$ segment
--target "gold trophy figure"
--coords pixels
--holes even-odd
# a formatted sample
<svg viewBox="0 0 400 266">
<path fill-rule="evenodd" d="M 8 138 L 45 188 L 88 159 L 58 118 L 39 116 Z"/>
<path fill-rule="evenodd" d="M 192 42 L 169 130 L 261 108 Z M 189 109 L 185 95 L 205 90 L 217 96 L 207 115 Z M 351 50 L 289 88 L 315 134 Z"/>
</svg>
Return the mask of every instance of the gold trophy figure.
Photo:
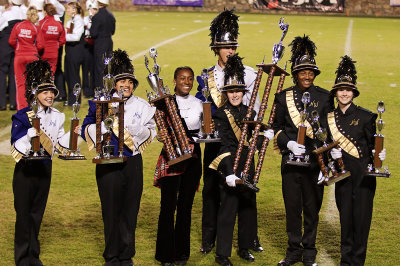
<svg viewBox="0 0 400 266">
<path fill-rule="evenodd" d="M 73 89 L 73 93 L 75 97 L 75 102 L 72 106 L 73 114 L 74 112 L 74 117 L 70 118 L 71 120 L 70 136 L 69 143 L 69 149 L 65 149 L 62 155 L 59 156 L 60 159 L 67 160 L 87 160 L 84 156 L 80 154 L 80 150 L 78 146 L 78 134 L 74 132 L 75 128 L 80 125 L 79 124 L 79 120 L 80 120 L 77 116 L 78 113 L 80 109 L 79 99 L 81 91 L 81 87 L 79 83 L 76 83 Z"/>
<path fill-rule="evenodd" d="M 391 173 L 389 172 L 388 167 L 383 167 L 382 169 L 382 162 L 379 157 L 379 153 L 383 150 L 384 139 L 384 135 L 382 135 L 381 131 L 383 130 L 385 122 L 382 119 L 382 115 L 385 111 L 385 106 L 383 101 L 379 101 L 377 107 L 377 111 L 379 115 L 379 118 L 376 124 L 377 125 L 378 133 L 375 134 L 375 152 L 374 157 L 373 164 L 369 164 L 367 170 L 367 176 L 384 177 L 390 177 Z"/>
</svg>

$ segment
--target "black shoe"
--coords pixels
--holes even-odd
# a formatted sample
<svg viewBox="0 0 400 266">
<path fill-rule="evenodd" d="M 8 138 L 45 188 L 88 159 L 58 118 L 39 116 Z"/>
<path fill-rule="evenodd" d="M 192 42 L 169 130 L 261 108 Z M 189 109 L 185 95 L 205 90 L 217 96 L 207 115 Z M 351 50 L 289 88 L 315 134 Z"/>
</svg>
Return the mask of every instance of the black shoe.
<svg viewBox="0 0 400 266">
<path fill-rule="evenodd" d="M 200 249 L 200 252 L 204 254 L 206 254 L 210 253 L 213 248 L 214 248 L 215 244 L 213 243 L 205 243 L 205 245 L 204 243 Z"/>
<path fill-rule="evenodd" d="M 315 262 L 315 258 L 303 258 L 303 265 L 306 266 L 317 266 L 319 265 Z"/>
<path fill-rule="evenodd" d="M 256 252 L 263 252 L 264 250 L 259 241 L 259 238 L 258 237 L 253 241 L 251 249 Z"/>
<path fill-rule="evenodd" d="M 163 266 L 174 266 L 175 264 L 171 262 L 165 262 L 160 264 Z"/>
<path fill-rule="evenodd" d="M 177 260 L 173 263 L 176 265 L 186 265 L 187 264 L 187 260 L 183 259 L 181 260 Z"/>
<path fill-rule="evenodd" d="M 233 266 L 233 265 L 229 259 L 228 257 L 222 256 L 218 256 L 218 254 L 215 258 L 215 262 L 220 265 L 225 266 Z"/>
<path fill-rule="evenodd" d="M 0 106 L 0 111 L 5 111 L 6 109 L 6 107 L 4 106 Z"/>
<path fill-rule="evenodd" d="M 10 105 L 9 108 L 9 110 L 16 110 L 17 109 L 15 105 Z"/>
<path fill-rule="evenodd" d="M 302 261 L 301 258 L 293 258 L 285 257 L 285 258 L 280 261 L 279 261 L 277 265 L 280 266 L 287 266 L 295 264 Z"/>
<path fill-rule="evenodd" d="M 252 255 L 248 249 L 239 249 L 238 252 L 239 257 L 247 261 L 252 262 L 255 260 L 254 256 Z"/>
</svg>

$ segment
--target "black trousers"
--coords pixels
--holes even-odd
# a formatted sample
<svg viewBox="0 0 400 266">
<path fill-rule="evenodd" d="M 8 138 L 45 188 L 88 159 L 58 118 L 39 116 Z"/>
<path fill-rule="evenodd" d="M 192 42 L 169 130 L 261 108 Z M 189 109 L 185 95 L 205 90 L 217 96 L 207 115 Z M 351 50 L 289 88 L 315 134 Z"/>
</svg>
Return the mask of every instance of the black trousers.
<svg viewBox="0 0 400 266">
<path fill-rule="evenodd" d="M 216 255 L 229 257 L 231 256 L 233 235 L 234 228 L 236 220 L 236 213 L 238 216 L 238 243 L 239 249 L 250 249 L 254 240 L 256 239 L 257 233 L 257 219 L 255 219 L 257 211 L 256 208 L 256 194 L 250 191 L 242 190 L 238 187 L 236 188 L 232 188 L 221 182 L 219 189 L 220 191 L 221 204 L 218 212 L 217 227 L 217 242 Z"/>
<path fill-rule="evenodd" d="M 315 158 L 312 158 L 310 167 L 304 167 L 298 166 L 284 165 L 289 156 L 283 156 L 281 165 L 282 183 L 282 189 L 286 213 L 286 228 L 288 236 L 288 246 L 286 254 L 287 258 L 301 258 L 301 256 L 307 259 L 315 259 L 317 252 L 315 245 L 317 230 L 319 219 L 319 212 L 322 204 L 324 187 L 317 184 L 318 175 L 320 170 Z M 301 232 L 304 225 L 304 233 Z"/>
<path fill-rule="evenodd" d="M 102 210 L 102 215 L 104 224 L 105 248 L 103 255 L 107 265 L 121 265 L 131 262 L 131 258 L 135 255 L 135 232 L 138 214 L 143 187 L 143 164 L 141 155 L 139 154 L 128 158 L 126 162 L 122 163 L 96 165 L 96 177 Z"/>
<path fill-rule="evenodd" d="M 14 205 L 16 213 L 14 249 L 14 256 L 16 265 L 42 265 L 39 258 L 40 250 L 40 246 L 38 238 L 40 228 L 46 205 L 50 188 L 52 163 L 50 160 L 42 161 L 24 161 L 22 160 L 15 165 L 13 181 Z"/>
<path fill-rule="evenodd" d="M 8 90 L 9 101 L 10 105 L 16 106 L 16 88 L 14 70 L 14 53 L 13 49 L 9 46 L 8 41 L 9 34 L 8 36 L 2 36 L 0 39 L 0 49 L 1 47 L 0 56 L 0 107 L 6 106 L 7 102 L 6 94 Z"/>
<path fill-rule="evenodd" d="M 111 38 L 112 37 L 108 38 L 101 38 L 95 39 L 94 46 L 94 58 L 95 62 L 94 69 L 94 86 L 103 88 L 103 84 L 104 68 L 105 67 L 104 60 L 104 56 L 110 56 L 111 58 L 111 54 L 113 50 L 113 42 Z"/>
<path fill-rule="evenodd" d="M 158 226 L 155 258 L 161 262 L 173 262 L 179 260 L 188 260 L 190 255 L 190 240 L 191 218 L 191 214 L 194 197 L 199 184 L 202 172 L 201 165 L 201 157 L 189 159 L 186 170 L 183 174 L 174 176 L 168 176 L 160 179 L 161 189 L 161 203 Z M 175 209 L 176 211 L 176 223 L 174 223 Z"/>
<path fill-rule="evenodd" d="M 68 105 L 72 106 L 76 99 L 73 93 L 73 89 L 76 83 L 81 84 L 80 71 L 81 65 L 83 65 L 84 59 L 84 53 L 83 40 L 79 41 L 81 42 L 75 44 L 67 42 L 65 47 L 66 53 L 65 57 L 64 66 L 65 78 L 67 83 L 68 89 Z M 80 97 L 79 100 L 80 103 Z"/>
<path fill-rule="evenodd" d="M 55 84 L 59 91 L 59 97 L 65 98 L 67 96 L 65 86 L 65 81 L 64 74 L 62 70 L 62 60 L 63 48 L 65 47 L 59 47 L 58 52 L 58 57 L 57 61 L 56 72 L 54 73 L 55 79 Z"/>
<path fill-rule="evenodd" d="M 214 243 L 216 238 L 217 226 L 217 220 L 218 212 L 220 204 L 220 198 L 219 185 L 221 177 L 218 172 L 214 170 L 209 168 L 209 166 L 213 160 L 217 157 L 220 147 L 220 143 L 205 143 L 203 166 L 203 184 L 202 197 L 203 201 L 202 218 L 202 241 L 203 245 L 206 244 Z"/>
<path fill-rule="evenodd" d="M 94 63 L 93 46 L 85 42 L 83 50 L 83 56 L 84 58 L 82 68 L 82 85 L 83 95 L 87 98 L 92 98 L 94 95 Z"/>
<path fill-rule="evenodd" d="M 375 194 L 376 184 L 376 177 L 364 177 L 359 186 L 355 185 L 351 176 L 335 184 L 335 191 L 336 203 L 340 214 L 341 232 L 341 265 L 364 265 L 366 256 L 368 237 L 371 223 L 373 208 L 373 199 Z"/>
</svg>

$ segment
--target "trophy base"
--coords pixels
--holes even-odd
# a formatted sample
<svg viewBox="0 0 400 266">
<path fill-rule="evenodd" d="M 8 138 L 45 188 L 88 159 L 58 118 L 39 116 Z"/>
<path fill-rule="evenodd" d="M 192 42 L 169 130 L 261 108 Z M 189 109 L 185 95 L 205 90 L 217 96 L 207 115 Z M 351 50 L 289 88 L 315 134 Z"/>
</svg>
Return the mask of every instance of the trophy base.
<svg viewBox="0 0 400 266">
<path fill-rule="evenodd" d="M 296 160 L 289 160 L 284 164 L 291 165 L 305 167 L 310 167 L 311 163 L 306 161 Z"/>
<path fill-rule="evenodd" d="M 85 156 L 81 155 L 59 155 L 58 158 L 64 160 L 86 160 Z"/>
<path fill-rule="evenodd" d="M 167 162 L 168 166 L 172 166 L 173 165 L 181 162 L 187 159 L 189 159 L 193 157 L 193 154 L 191 153 L 187 154 L 185 154 Z"/>
<path fill-rule="evenodd" d="M 31 155 L 26 155 L 28 156 L 23 156 L 22 159 L 25 160 L 44 160 L 51 159 L 51 157 L 47 155 L 35 155 L 37 156 Z"/>
<path fill-rule="evenodd" d="M 122 163 L 126 161 L 127 159 L 127 157 L 125 156 L 120 157 L 118 156 L 111 156 L 108 158 L 103 157 L 97 158 L 93 158 L 92 161 L 93 163 L 100 164 L 107 164 L 118 163 Z"/>
<path fill-rule="evenodd" d="M 344 173 L 340 173 L 336 176 L 333 176 L 329 177 L 328 181 L 325 182 L 325 185 L 329 186 L 330 185 L 340 181 L 350 176 L 351 174 L 352 173 L 348 171 Z"/>
<path fill-rule="evenodd" d="M 383 177 L 388 178 L 392 175 L 391 174 L 390 172 L 383 172 L 377 171 L 379 172 L 373 171 L 366 171 L 366 172 L 365 176 L 372 177 Z"/>
<path fill-rule="evenodd" d="M 201 138 L 197 139 L 196 138 L 195 143 L 208 143 L 221 142 L 221 139 L 219 138 L 208 138 L 200 139 Z"/>
<path fill-rule="evenodd" d="M 260 190 L 256 185 L 242 179 L 239 179 L 238 181 L 237 179 L 235 183 L 238 185 L 240 185 L 240 188 L 244 189 L 249 190 L 256 193 L 260 191 Z"/>
</svg>

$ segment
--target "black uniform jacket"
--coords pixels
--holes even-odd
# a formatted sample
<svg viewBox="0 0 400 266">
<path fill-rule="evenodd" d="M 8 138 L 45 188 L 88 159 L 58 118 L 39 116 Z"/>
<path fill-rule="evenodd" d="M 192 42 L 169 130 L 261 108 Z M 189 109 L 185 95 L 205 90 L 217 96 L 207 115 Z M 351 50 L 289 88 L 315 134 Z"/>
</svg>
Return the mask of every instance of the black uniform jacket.
<svg viewBox="0 0 400 266">
<path fill-rule="evenodd" d="M 327 119 L 329 127 L 329 132 L 333 140 L 340 142 L 339 146 L 342 148 L 343 160 L 345 165 L 345 169 L 351 171 L 351 176 L 353 180 L 357 185 L 361 182 L 368 164 L 373 162 L 372 150 L 374 147 L 374 135 L 376 132 L 376 121 L 377 115 L 361 107 L 357 106 L 352 103 L 343 115 L 342 111 L 338 108 L 328 114 Z"/>
<path fill-rule="evenodd" d="M 224 177 L 233 174 L 233 167 L 237 149 L 238 147 L 243 125 L 241 122 L 245 119 L 248 107 L 242 104 L 236 108 L 228 102 L 214 113 L 213 117 L 215 124 L 216 130 L 218 130 L 221 140 L 221 147 L 217 157 L 210 165 L 210 168 L 216 170 Z M 243 170 L 248 151 L 248 144 L 250 141 L 252 130 L 249 126 L 248 133 L 248 137 L 242 151 L 236 175 L 239 175 Z M 254 174 L 254 160 L 252 160 L 249 175 L 249 180 Z M 256 113 L 253 109 L 252 115 L 250 120 L 254 120 Z M 258 144 L 263 141 L 262 136 L 256 140 Z"/>
<path fill-rule="evenodd" d="M 276 111 L 275 120 L 274 118 L 273 127 L 275 134 L 275 142 L 282 154 L 288 153 L 287 144 L 290 140 L 297 141 L 298 127 L 301 123 L 301 111 L 303 111 L 304 105 L 301 101 L 303 93 L 298 86 L 292 86 L 275 95 Z M 309 115 L 305 123 L 307 127 L 306 140 L 305 138 L 306 153 L 309 154 L 316 148 L 322 146 L 322 142 L 318 141 L 314 136 L 314 133 L 318 128 L 317 124 L 312 122 L 311 115 L 312 111 L 316 110 L 319 114 L 321 127 L 326 128 L 326 116 L 333 108 L 333 101 L 330 99 L 328 90 L 313 85 L 306 91 L 310 93 L 310 103 L 307 107 L 306 111 Z"/>
<path fill-rule="evenodd" d="M 99 11 L 93 16 L 92 21 L 92 25 L 90 29 L 91 38 L 92 37 L 97 39 L 110 38 L 115 32 L 115 25 L 116 21 L 115 18 L 112 13 L 105 8 L 99 8 Z"/>
</svg>

